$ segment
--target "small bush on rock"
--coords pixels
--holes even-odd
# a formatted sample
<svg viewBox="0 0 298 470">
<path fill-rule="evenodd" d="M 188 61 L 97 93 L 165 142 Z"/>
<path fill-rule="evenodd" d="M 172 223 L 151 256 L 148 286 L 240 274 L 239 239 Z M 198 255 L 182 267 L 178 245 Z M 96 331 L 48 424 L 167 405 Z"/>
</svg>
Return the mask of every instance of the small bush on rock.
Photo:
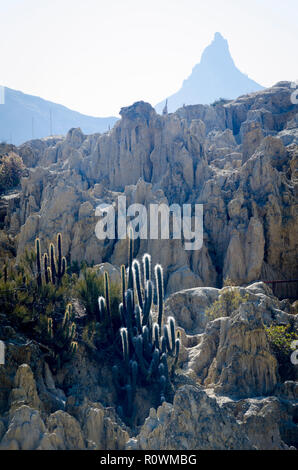
<svg viewBox="0 0 298 470">
<path fill-rule="evenodd" d="M 82 303 L 90 320 L 97 320 L 99 313 L 99 309 L 98 298 L 104 295 L 105 291 L 104 280 L 104 275 L 98 275 L 94 269 L 86 267 L 81 274 L 81 277 L 77 281 L 74 287 L 74 292 Z M 118 314 L 118 305 L 121 297 L 120 290 L 120 286 L 114 283 L 110 283 L 110 298 L 112 314 Z"/>
<path fill-rule="evenodd" d="M 290 356 L 293 350 L 291 344 L 293 341 L 298 339 L 298 335 L 296 332 L 290 331 L 290 325 L 272 325 L 265 328 L 266 333 L 270 344 L 274 353 L 279 361 L 282 362 L 289 361 Z"/>
<path fill-rule="evenodd" d="M 247 302 L 248 298 L 248 294 L 242 296 L 238 288 L 232 287 L 223 288 L 218 300 L 217 300 L 206 310 L 205 314 L 209 320 L 213 320 L 220 317 L 226 316 L 230 316 L 242 303 Z"/>
<path fill-rule="evenodd" d="M 55 254 L 54 244 L 50 244 L 50 249 L 41 258 L 41 244 L 38 237 L 35 242 L 35 249 L 31 251 L 27 250 L 16 265 L 11 261 L 4 266 L 0 279 L 0 311 L 5 312 L 5 323 L 20 333 L 25 333 L 28 338 L 48 347 L 50 355 L 58 357 L 63 360 L 71 348 L 68 342 L 69 337 L 64 338 L 65 328 L 61 330 L 59 326 L 63 322 L 66 307 L 72 296 L 72 280 L 66 273 L 66 261 L 62 254 L 62 239 L 59 233 L 57 239 L 57 258 Z M 49 323 L 53 326 L 52 330 L 53 336 L 49 335 Z"/>
<path fill-rule="evenodd" d="M 20 181 L 20 177 L 21 177 L 25 169 L 22 159 L 20 156 L 13 152 L 10 153 L 1 157 L 0 162 L 0 194 L 7 190 L 11 189 L 18 185 Z"/>
</svg>

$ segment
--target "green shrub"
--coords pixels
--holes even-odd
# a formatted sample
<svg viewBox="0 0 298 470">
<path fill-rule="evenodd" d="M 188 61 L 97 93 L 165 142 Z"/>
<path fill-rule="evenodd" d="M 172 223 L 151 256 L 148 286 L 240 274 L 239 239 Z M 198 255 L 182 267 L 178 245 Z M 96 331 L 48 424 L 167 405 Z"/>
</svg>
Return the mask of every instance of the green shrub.
<svg viewBox="0 0 298 470">
<path fill-rule="evenodd" d="M 69 283 L 66 279 L 58 288 L 50 283 L 39 285 L 34 272 L 34 267 L 35 252 L 26 252 L 18 266 L 9 265 L 7 269 L 7 274 L 2 276 L 0 280 L 0 310 L 6 314 L 8 320 L 16 327 L 27 332 L 32 335 L 39 332 L 39 320 L 42 315 L 48 315 L 55 311 L 63 311 L 70 296 L 70 287 Z"/>
<path fill-rule="evenodd" d="M 94 269 L 90 268 L 85 268 L 81 274 L 81 277 L 77 281 L 74 287 L 74 293 L 82 303 L 86 310 L 89 320 L 92 321 L 97 320 L 99 315 L 99 311 L 98 298 L 105 295 L 104 276 L 102 275 L 98 275 Z M 121 299 L 120 286 L 114 283 L 110 283 L 110 303 L 112 316 L 118 316 L 118 305 Z"/>
<path fill-rule="evenodd" d="M 229 276 L 225 278 L 223 282 L 223 287 L 231 287 L 235 286 L 234 287 L 239 285 L 239 283 L 236 283 L 238 282 L 232 279 Z"/>
<path fill-rule="evenodd" d="M 76 352 L 78 347 L 76 325 L 74 319 L 74 312 L 71 304 L 69 303 L 66 307 L 63 317 L 58 319 L 54 315 L 53 317 L 47 316 L 44 317 L 43 332 L 44 344 L 48 345 L 50 349 L 50 359 L 52 364 L 58 368 L 60 367 L 62 363 L 69 360 Z"/>
<path fill-rule="evenodd" d="M 247 302 L 248 298 L 248 293 L 244 296 L 241 295 L 239 289 L 232 287 L 224 287 L 221 294 L 218 299 L 219 300 L 214 301 L 212 305 L 207 309 L 206 309 L 205 313 L 209 320 L 213 320 L 220 317 L 226 316 L 230 316 L 242 303 Z"/>
<path fill-rule="evenodd" d="M 291 347 L 291 342 L 298 339 L 298 334 L 290 331 L 290 325 L 270 325 L 269 327 L 265 327 L 266 334 L 271 347 L 273 352 L 276 356 L 279 362 L 281 363 L 286 361 L 287 363 L 290 359 L 290 356 L 293 351 Z"/>
<path fill-rule="evenodd" d="M 35 250 L 29 251 L 27 249 L 17 264 L 13 264 L 12 260 L 4 266 L 0 278 L 0 311 L 5 313 L 5 321 L 18 332 L 25 333 L 28 338 L 35 340 L 39 343 L 49 346 L 53 356 L 60 355 L 60 359 L 64 359 L 61 349 L 62 348 L 60 329 L 56 326 L 61 323 L 63 319 L 66 306 L 71 299 L 73 282 L 71 277 L 67 275 L 61 276 L 57 285 L 50 282 L 45 282 L 45 273 L 40 262 L 41 255 L 39 239 L 36 239 Z M 53 322 L 55 334 L 49 342 L 48 327 L 48 323 L 49 319 Z M 65 346 L 65 352 L 68 352 L 70 348 Z"/>
<path fill-rule="evenodd" d="M 10 153 L 1 157 L 0 164 L 0 194 L 6 190 L 11 189 L 18 185 L 20 181 L 20 177 L 21 177 L 25 169 L 23 162 L 20 156 L 13 152 Z"/>
<path fill-rule="evenodd" d="M 97 334 L 96 322 L 92 321 L 89 321 L 85 327 L 83 329 L 82 335 L 82 339 L 86 346 L 94 351 L 97 349 L 96 346 L 96 332 Z"/>
</svg>

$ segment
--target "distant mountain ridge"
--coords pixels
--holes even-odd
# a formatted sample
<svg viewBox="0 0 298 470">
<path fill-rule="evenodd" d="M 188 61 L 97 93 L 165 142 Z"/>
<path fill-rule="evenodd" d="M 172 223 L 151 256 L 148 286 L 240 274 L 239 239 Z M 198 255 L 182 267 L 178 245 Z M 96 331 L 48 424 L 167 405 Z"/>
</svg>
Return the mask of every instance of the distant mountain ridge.
<svg viewBox="0 0 298 470">
<path fill-rule="evenodd" d="M 89 134 L 99 132 L 104 132 L 114 125 L 118 118 L 113 116 L 109 117 L 93 117 L 79 113 L 59 104 L 45 100 L 39 97 L 31 95 L 5 87 L 4 92 L 4 104 L 0 104 L 0 141 L 18 145 L 33 138 L 40 138 L 52 135 L 65 135 L 71 127 L 80 127 L 85 134 Z"/>
<path fill-rule="evenodd" d="M 241 72 L 236 66 L 230 53 L 228 43 L 219 32 L 216 32 L 212 42 L 203 52 L 200 63 L 194 66 L 191 74 L 183 83 L 179 91 L 168 97 L 167 107 L 169 112 L 173 112 L 184 105 L 201 104 L 210 104 L 219 98 L 232 99 L 236 98 L 241 95 L 264 89 L 265 88 Z M 156 111 L 161 113 L 166 103 L 166 99 L 156 105 Z"/>
<path fill-rule="evenodd" d="M 114 125 L 118 118 L 113 116 L 109 117 L 96 117 L 88 116 L 72 110 L 64 106 L 47 100 L 5 87 L 4 104 L 0 104 L 0 141 L 19 145 L 26 141 L 54 135 L 66 135 L 69 129 L 80 127 L 84 134 L 100 133 L 104 132 Z M 203 52 L 200 63 L 195 65 L 190 76 L 184 81 L 180 90 L 168 98 L 167 108 L 169 112 L 173 112 L 184 105 L 199 104 L 209 104 L 220 98 L 234 99 L 241 95 L 260 90 L 264 88 L 241 72 L 236 66 L 231 56 L 227 40 L 217 31 L 212 42 Z M 160 113 L 164 110 L 166 99 L 156 105 L 156 111 Z"/>
</svg>

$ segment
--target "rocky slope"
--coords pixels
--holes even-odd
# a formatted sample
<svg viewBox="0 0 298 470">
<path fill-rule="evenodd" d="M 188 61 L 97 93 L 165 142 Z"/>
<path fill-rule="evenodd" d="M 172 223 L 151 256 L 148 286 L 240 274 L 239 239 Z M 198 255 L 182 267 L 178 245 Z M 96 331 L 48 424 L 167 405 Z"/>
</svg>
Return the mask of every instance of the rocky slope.
<svg viewBox="0 0 298 470">
<path fill-rule="evenodd" d="M 133 428 L 126 427 L 115 412 L 114 403 L 115 391 L 112 385 L 110 368 L 98 363 L 87 355 L 82 345 L 78 354 L 57 373 L 51 372 L 39 343 L 28 342 L 0 320 L 0 333 L 6 337 L 6 366 L 0 366 L 0 449 L 142 449 L 286 449 L 298 447 L 298 409 L 297 366 L 292 366 L 292 379 L 283 380 L 279 365 L 270 348 L 264 327 L 270 325 L 291 325 L 297 332 L 298 316 L 292 314 L 290 304 L 286 301 L 279 301 L 264 283 L 255 283 L 245 288 L 234 287 L 245 300 L 227 316 L 224 310 L 221 317 L 211 321 L 206 314 L 208 307 L 223 295 L 224 291 L 213 288 L 193 288 L 171 295 L 167 301 L 165 310 L 167 314 L 174 315 L 181 333 L 183 345 L 174 384 L 175 393 L 173 403 L 164 402 L 156 411 L 146 396 L 141 392 L 138 397 L 139 420 Z"/>
<path fill-rule="evenodd" d="M 109 133 L 84 136 L 80 129 L 71 129 L 65 138 L 52 138 L 30 141 L 17 148 L 29 170 L 29 176 L 22 179 L 21 192 L 9 200 L 5 222 L 5 233 L 16 238 L 18 255 L 39 236 L 44 247 L 57 231 L 63 232 L 64 249 L 69 261 L 108 262 L 118 266 L 126 260 L 126 244 L 123 240 L 99 241 L 95 235 L 95 208 L 99 203 L 114 203 L 120 194 L 127 195 L 127 205 L 135 202 L 147 205 L 151 202 L 200 203 L 204 205 L 204 244 L 200 251 L 185 251 L 182 240 L 141 240 L 136 245 L 135 257 L 139 257 L 145 252 L 151 253 L 154 263 L 161 263 L 166 273 L 167 293 L 198 286 L 221 286 L 224 278 L 229 277 L 239 284 L 246 284 L 257 280 L 298 279 L 297 252 L 297 159 L 298 151 L 297 106 L 290 101 L 292 90 L 289 82 L 282 82 L 269 89 L 243 96 L 231 102 L 214 106 L 197 105 L 184 107 L 171 114 L 160 116 L 148 103 L 140 102 L 121 110 L 121 119 Z M 297 289 L 293 285 L 280 288 L 279 294 L 285 297 L 297 297 Z"/>
</svg>

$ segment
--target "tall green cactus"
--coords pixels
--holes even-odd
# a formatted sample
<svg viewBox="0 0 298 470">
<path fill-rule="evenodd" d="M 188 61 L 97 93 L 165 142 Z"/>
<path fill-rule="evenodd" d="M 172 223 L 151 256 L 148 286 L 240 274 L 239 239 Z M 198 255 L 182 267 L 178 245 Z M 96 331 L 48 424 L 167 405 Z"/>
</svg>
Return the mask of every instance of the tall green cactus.
<svg viewBox="0 0 298 470">
<path fill-rule="evenodd" d="M 58 233 L 57 238 L 57 248 L 58 256 L 57 261 L 55 255 L 55 247 L 53 243 L 50 243 L 49 250 L 49 256 L 46 252 L 43 256 L 43 264 L 41 261 L 41 253 L 40 242 L 39 238 L 36 238 L 35 243 L 36 265 L 37 276 L 36 277 L 37 282 L 39 289 L 42 285 L 42 270 L 44 273 L 44 278 L 46 284 L 50 283 L 60 285 L 63 277 L 66 272 L 67 262 L 66 264 L 66 259 L 62 254 L 62 237 L 60 233 Z"/>
<path fill-rule="evenodd" d="M 55 252 L 55 248 L 53 243 L 50 243 L 49 251 L 50 253 L 50 266 L 52 278 L 52 283 L 55 284 L 56 282 L 56 267 Z"/>
<path fill-rule="evenodd" d="M 37 274 L 37 283 L 39 288 L 41 288 L 42 284 L 42 280 L 41 261 L 40 242 L 39 238 L 36 238 L 35 243 L 36 264 Z"/>
<path fill-rule="evenodd" d="M 133 273 L 132 269 L 133 255 L 134 248 L 133 237 L 133 233 L 131 229 L 129 231 L 129 254 L 128 273 L 128 289 L 133 289 Z"/>
<path fill-rule="evenodd" d="M 100 296 L 98 299 L 99 312 L 99 316 L 98 316 L 97 320 L 99 323 L 103 322 L 106 316 L 106 302 L 104 297 Z"/>
<path fill-rule="evenodd" d="M 122 356 L 122 364 L 113 367 L 113 380 L 118 399 L 121 404 L 117 408 L 121 416 L 127 419 L 131 419 L 135 411 L 133 404 L 137 385 L 145 386 L 156 385 L 159 390 L 160 403 L 164 402 L 171 386 L 168 364 L 168 357 L 174 358 L 173 371 L 177 363 L 180 349 L 180 340 L 175 333 L 175 322 L 173 318 L 169 318 L 167 324 L 163 325 L 164 298 L 163 273 L 160 265 L 155 266 L 155 274 L 158 302 L 158 321 L 154 323 L 152 310 L 153 298 L 153 284 L 151 280 L 151 257 L 147 253 L 143 258 L 143 265 L 144 279 L 142 284 L 140 263 L 132 258 L 133 248 L 132 237 L 129 241 L 128 269 L 126 274 L 125 265 L 121 266 L 122 300 L 119 306 L 119 311 L 121 322 L 120 332 Z M 109 286 L 107 274 L 105 274 L 105 298 L 99 298 L 100 314 L 101 322 L 109 307 Z M 134 291 L 137 295 L 137 303 L 135 302 Z"/>
<path fill-rule="evenodd" d="M 57 266 L 57 274 L 56 272 L 58 284 L 59 286 L 64 275 L 66 271 L 66 259 L 62 254 L 62 237 L 61 233 L 58 233 L 57 236 L 57 247 L 58 251 Z"/>
<path fill-rule="evenodd" d="M 111 319 L 110 300 L 110 293 L 109 295 L 110 288 L 109 277 L 107 272 L 105 272 L 104 275 L 104 287 L 105 293 L 106 309 L 108 318 Z"/>
<path fill-rule="evenodd" d="M 3 270 L 4 283 L 6 284 L 8 280 L 8 269 L 6 264 L 5 263 Z"/>
<path fill-rule="evenodd" d="M 47 267 L 47 276 L 49 283 L 52 283 L 53 284 L 52 272 L 50 267 Z"/>
<path fill-rule="evenodd" d="M 144 274 L 145 283 L 151 279 L 151 258 L 149 254 L 144 254 L 143 258 L 143 262 Z"/>
<path fill-rule="evenodd" d="M 45 280 L 45 281 L 47 285 L 50 281 L 51 277 L 49 274 L 48 257 L 47 253 L 45 253 L 43 257 L 43 265 Z"/>
<path fill-rule="evenodd" d="M 53 243 L 50 243 L 49 251 L 50 259 L 50 263 L 51 275 L 52 283 L 55 284 L 60 285 L 63 277 L 66 272 L 67 265 L 66 258 L 62 254 L 62 237 L 61 233 L 57 233 L 57 250 L 58 256 L 56 260 L 55 247 Z"/>
<path fill-rule="evenodd" d="M 132 264 L 132 266 L 134 277 L 134 281 L 136 288 L 138 300 L 139 305 L 141 310 L 143 310 L 143 299 L 141 285 L 141 278 L 140 265 L 138 261 L 136 260 L 134 260 Z"/>
<path fill-rule="evenodd" d="M 157 289 L 158 299 L 158 323 L 160 329 L 162 325 L 163 307 L 164 292 L 163 281 L 163 273 L 162 268 L 160 265 L 156 265 L 155 268 L 155 273 Z"/>
<path fill-rule="evenodd" d="M 123 327 L 120 330 L 121 337 L 122 343 L 123 357 L 126 365 L 128 366 L 129 360 L 129 348 L 128 337 L 128 333 L 127 328 Z"/>
<path fill-rule="evenodd" d="M 62 321 L 49 317 L 47 321 L 47 328 L 48 338 L 54 352 L 54 356 L 57 362 L 59 362 L 64 359 L 67 360 L 75 354 L 78 348 L 78 345 L 76 341 L 76 325 L 73 320 L 74 320 L 74 314 L 72 304 L 68 303 L 66 307 L 64 315 Z"/>
</svg>

